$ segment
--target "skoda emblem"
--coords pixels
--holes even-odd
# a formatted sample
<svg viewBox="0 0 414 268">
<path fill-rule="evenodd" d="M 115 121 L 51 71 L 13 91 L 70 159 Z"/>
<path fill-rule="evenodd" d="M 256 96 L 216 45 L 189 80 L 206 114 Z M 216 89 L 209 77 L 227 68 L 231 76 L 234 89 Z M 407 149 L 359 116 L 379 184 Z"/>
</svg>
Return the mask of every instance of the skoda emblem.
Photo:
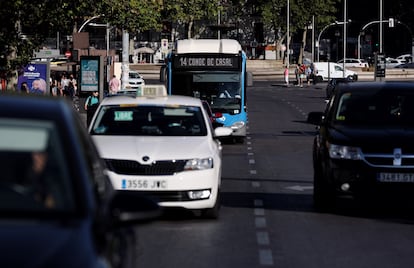
<svg viewBox="0 0 414 268">
<path fill-rule="evenodd" d="M 151 158 L 149 156 L 145 156 L 141 159 L 145 162 L 146 162 Z"/>
</svg>

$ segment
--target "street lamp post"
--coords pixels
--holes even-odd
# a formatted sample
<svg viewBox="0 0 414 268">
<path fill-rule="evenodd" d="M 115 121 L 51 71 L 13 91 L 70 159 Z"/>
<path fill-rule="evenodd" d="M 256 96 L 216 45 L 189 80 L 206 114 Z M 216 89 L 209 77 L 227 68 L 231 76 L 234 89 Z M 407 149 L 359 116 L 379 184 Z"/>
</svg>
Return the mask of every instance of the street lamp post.
<svg viewBox="0 0 414 268">
<path fill-rule="evenodd" d="M 287 44 L 286 50 L 287 56 L 286 55 L 287 65 L 286 63 L 287 68 L 289 68 L 290 60 L 290 0 L 287 0 L 287 34 L 286 36 L 287 40 L 286 44 Z"/>
<path fill-rule="evenodd" d="M 317 60 L 319 63 L 320 46 L 320 39 L 324 31 L 330 27 L 336 25 L 341 25 L 351 22 L 349 19 L 348 21 L 344 22 L 340 22 L 336 21 L 325 26 L 321 31 L 318 36 L 317 41 Z"/>
<path fill-rule="evenodd" d="M 343 29 L 344 34 L 343 39 L 343 60 L 343 78 L 345 78 L 345 64 L 346 60 L 347 42 L 347 6 L 347 0 L 344 0 L 344 12 Z"/>
</svg>

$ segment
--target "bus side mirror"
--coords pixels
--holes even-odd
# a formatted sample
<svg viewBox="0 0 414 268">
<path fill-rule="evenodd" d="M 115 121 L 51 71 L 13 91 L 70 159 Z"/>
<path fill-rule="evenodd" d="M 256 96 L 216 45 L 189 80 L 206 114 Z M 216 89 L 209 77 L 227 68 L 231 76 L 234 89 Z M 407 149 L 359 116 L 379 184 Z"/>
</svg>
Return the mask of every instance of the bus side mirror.
<svg viewBox="0 0 414 268">
<path fill-rule="evenodd" d="M 251 72 L 247 72 L 247 76 L 246 74 L 247 80 L 247 86 L 253 86 L 253 73 Z"/>
<path fill-rule="evenodd" d="M 161 66 L 160 71 L 160 82 L 165 82 L 166 80 L 166 66 Z"/>
</svg>

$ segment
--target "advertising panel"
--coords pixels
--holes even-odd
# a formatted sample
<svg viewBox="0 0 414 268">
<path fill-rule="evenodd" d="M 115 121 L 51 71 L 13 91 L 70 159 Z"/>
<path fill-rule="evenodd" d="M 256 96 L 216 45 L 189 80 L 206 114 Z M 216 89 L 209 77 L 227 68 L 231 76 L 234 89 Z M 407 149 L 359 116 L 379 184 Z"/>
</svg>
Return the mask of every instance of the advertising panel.
<svg viewBox="0 0 414 268">
<path fill-rule="evenodd" d="M 22 74 L 18 76 L 18 81 L 17 90 L 22 92 L 36 94 L 46 94 L 46 95 L 50 94 L 50 62 L 37 62 L 35 63 L 31 63 L 26 66 L 23 70 Z"/>
<path fill-rule="evenodd" d="M 80 91 L 83 92 L 88 92 L 99 91 L 100 75 L 100 56 L 81 56 L 80 63 Z"/>
</svg>

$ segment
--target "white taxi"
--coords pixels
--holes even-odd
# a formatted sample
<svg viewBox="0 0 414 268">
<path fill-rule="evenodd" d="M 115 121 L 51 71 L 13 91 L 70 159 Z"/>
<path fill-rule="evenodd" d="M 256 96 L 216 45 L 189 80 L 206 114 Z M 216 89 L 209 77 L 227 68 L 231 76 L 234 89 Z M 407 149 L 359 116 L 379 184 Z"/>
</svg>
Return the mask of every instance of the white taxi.
<svg viewBox="0 0 414 268">
<path fill-rule="evenodd" d="M 89 127 L 89 132 L 96 144 L 100 154 L 107 164 L 111 181 L 116 190 L 145 192 L 158 199 L 160 207 L 178 207 L 201 212 L 202 217 L 217 218 L 219 213 L 222 160 L 222 147 L 218 137 L 231 135 L 232 129 L 225 127 L 219 127 L 214 129 L 201 101 L 197 98 L 182 96 L 167 96 L 165 87 L 156 85 L 144 85 L 138 88 L 135 95 L 121 94 L 107 97 L 100 104 Z"/>
</svg>

